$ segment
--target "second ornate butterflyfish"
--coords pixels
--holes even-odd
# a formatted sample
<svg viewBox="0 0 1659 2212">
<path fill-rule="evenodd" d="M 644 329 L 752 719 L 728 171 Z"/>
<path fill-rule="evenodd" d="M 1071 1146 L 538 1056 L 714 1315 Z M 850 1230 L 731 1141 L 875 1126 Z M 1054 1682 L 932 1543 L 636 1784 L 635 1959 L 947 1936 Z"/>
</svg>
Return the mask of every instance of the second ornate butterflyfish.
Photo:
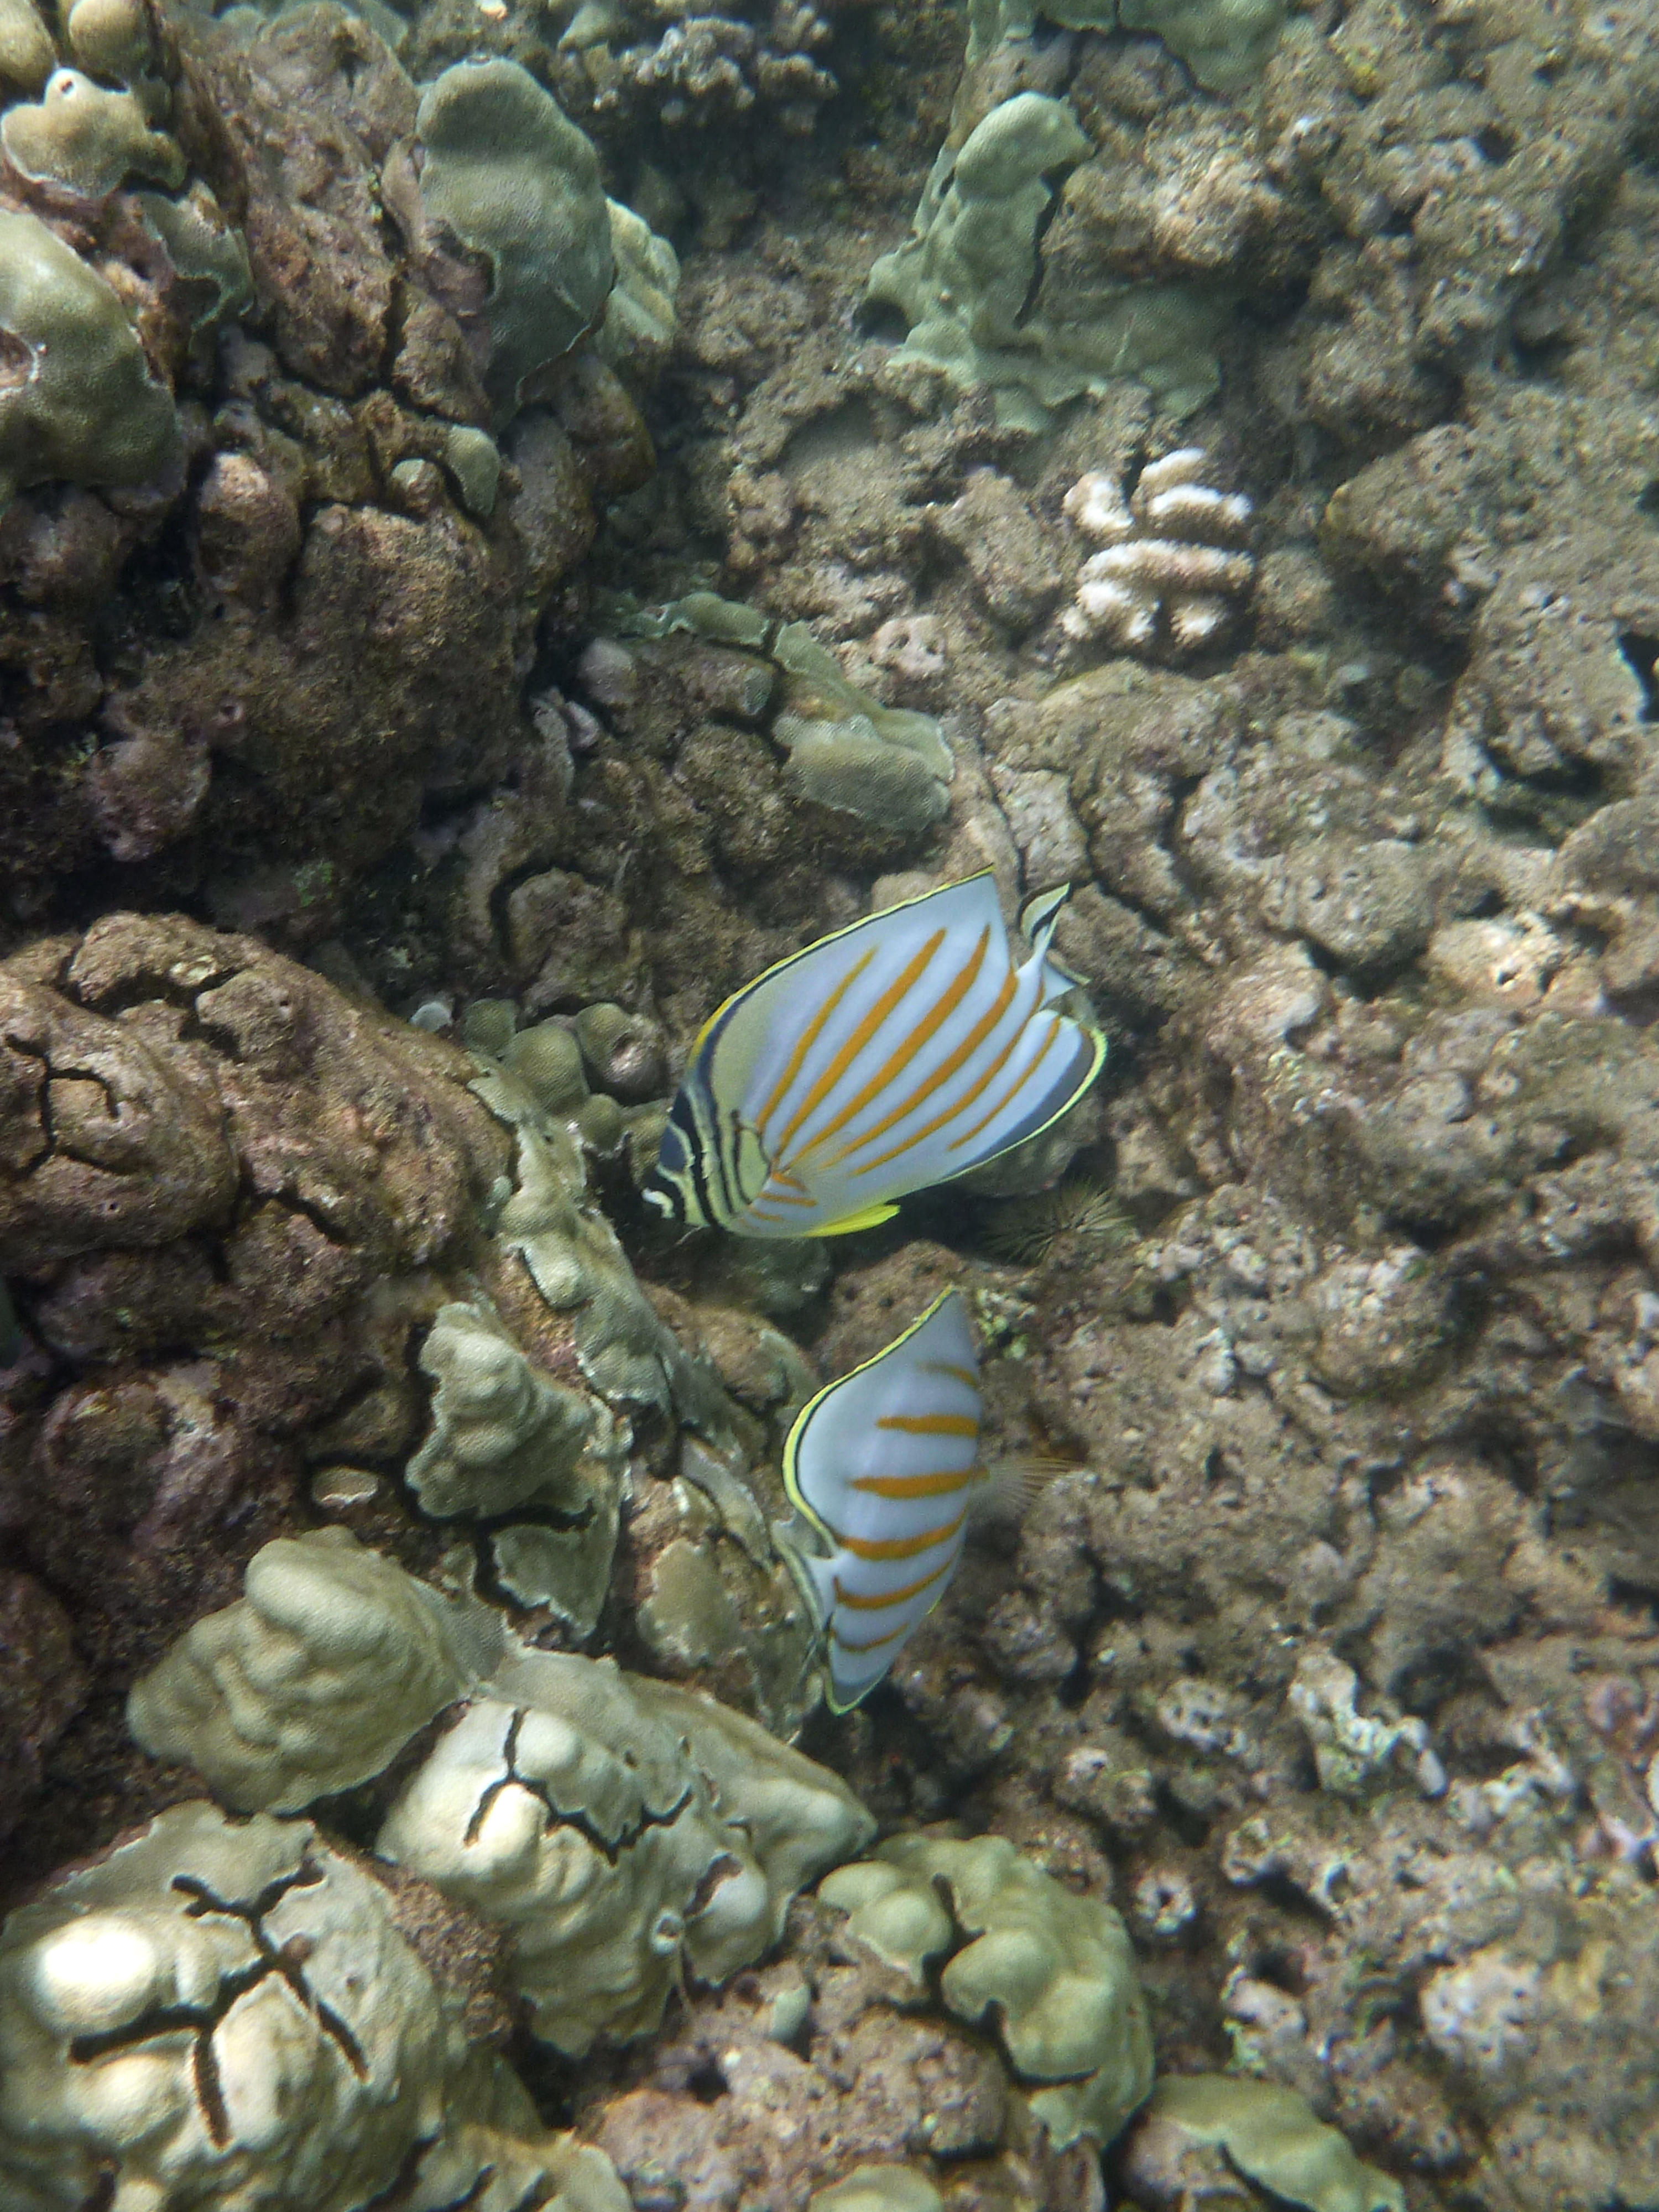
<svg viewBox="0 0 1659 2212">
<path fill-rule="evenodd" d="M 673 1221 L 757 1237 L 825 1236 L 870 1226 L 893 1215 L 897 1198 L 967 1173 L 1045 1129 L 1083 1096 L 1106 1054 L 1101 1034 L 1052 1006 L 1075 982 L 1048 950 L 1068 886 L 1030 901 L 1020 919 L 1033 949 L 1018 965 L 988 870 L 873 915 L 779 963 L 726 1001 L 706 1024 L 695 1046 L 644 1197 Z"/>
<path fill-rule="evenodd" d="M 954 1289 L 940 1297 L 911 1328 L 873 1358 L 817 1394 L 799 1416 L 786 1444 L 784 1477 L 797 1518 L 779 1531 L 819 1621 L 829 1701 L 836 1711 L 848 1711 L 880 1680 L 913 1632 L 944 1595 L 962 1550 L 971 1516 L 993 1498 L 998 1481 L 981 1462 L 981 1406 L 976 1354 L 962 1297 Z"/>
</svg>

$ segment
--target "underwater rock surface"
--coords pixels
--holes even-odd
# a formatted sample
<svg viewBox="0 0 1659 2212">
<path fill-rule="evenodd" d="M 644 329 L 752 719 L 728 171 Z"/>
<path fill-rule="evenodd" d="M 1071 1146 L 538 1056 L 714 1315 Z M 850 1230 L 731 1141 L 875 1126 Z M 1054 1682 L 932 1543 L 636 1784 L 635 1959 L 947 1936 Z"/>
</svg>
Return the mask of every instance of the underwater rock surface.
<svg viewBox="0 0 1659 2212">
<path fill-rule="evenodd" d="M 0 2197 L 61 2212 L 102 2201 L 579 2212 L 1159 2212 L 1202 2201 L 1355 2212 L 1554 2212 L 1659 2205 L 1659 28 L 1650 9 L 1540 0 L 1074 0 L 662 8 L 628 0 L 199 8 L 9 3 L 0 27 Z M 1042 1142 L 849 1239 L 763 1249 L 668 1233 L 640 1201 L 687 1054 L 722 1000 L 814 939 L 984 868 L 1005 910 L 1069 881 L 1055 946 L 1112 1048 L 1098 1091 Z M 977 1336 L 988 1462 L 1037 1468 L 1024 1511 L 971 1533 L 951 1591 L 865 1705 L 823 1711 L 811 1612 L 774 1534 L 794 1415 L 955 1287 Z"/>
</svg>

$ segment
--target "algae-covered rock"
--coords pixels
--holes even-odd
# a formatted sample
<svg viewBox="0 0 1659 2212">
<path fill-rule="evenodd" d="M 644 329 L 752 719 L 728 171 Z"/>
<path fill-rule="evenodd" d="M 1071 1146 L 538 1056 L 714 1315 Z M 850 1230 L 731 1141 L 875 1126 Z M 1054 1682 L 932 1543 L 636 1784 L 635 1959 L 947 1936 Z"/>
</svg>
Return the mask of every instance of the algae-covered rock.
<svg viewBox="0 0 1659 2212">
<path fill-rule="evenodd" d="M 0 390 L 0 502 L 22 487 L 56 477 L 86 485 L 130 485 L 146 482 L 178 459 L 181 450 L 179 427 L 170 395 L 150 374 L 143 353 L 114 289 L 37 217 L 27 212 L 0 211 L 0 328 L 25 350 L 32 365 L 29 377 Z"/>
<path fill-rule="evenodd" d="M 380 1852 L 511 1931 L 511 1968 L 541 2039 L 576 2057 L 604 2034 L 621 2040 L 653 2028 L 684 1971 L 718 1982 L 757 1957 L 776 1937 L 790 1899 L 802 1882 L 868 1838 L 873 1824 L 839 1779 L 710 1700 L 617 1671 L 613 1662 L 519 1650 L 495 1674 L 488 1697 L 469 1707 L 398 1799 L 377 1841 Z"/>
<path fill-rule="evenodd" d="M 519 2086 L 484 2053 L 469 2053 L 459 2011 L 401 1933 L 387 1889 L 301 1821 L 228 1820 L 211 1804 L 176 1805 L 99 1860 L 61 1878 L 0 1929 L 0 2197 L 11 2212 L 58 2212 L 94 2201 L 212 2212 L 359 2212 L 390 2191 L 423 2212 L 460 2202 L 499 2212 L 526 2202 L 572 2212 L 619 2212 L 628 2203 L 602 2154 L 545 2135 Z"/>
<path fill-rule="evenodd" d="M 134 93 L 110 91 L 76 70 L 60 69 L 47 81 L 40 103 L 11 107 L 0 123 L 0 143 L 14 169 L 32 182 L 50 185 L 88 200 L 102 199 L 134 175 L 178 189 L 186 178 L 185 159 L 173 138 L 152 130 L 143 105 Z"/>
<path fill-rule="evenodd" d="M 471 1630 L 460 1610 L 339 1528 L 270 1542 L 250 1561 L 241 1601 L 198 1622 L 131 1690 L 127 1713 L 135 1738 L 155 1756 L 191 1764 L 227 1802 L 241 1810 L 292 1810 L 370 1778 L 386 1766 L 410 1736 L 465 1690 L 476 1668 L 467 1662 L 493 1659 L 489 1618 L 480 1607 Z"/>
<path fill-rule="evenodd" d="M 958 149 L 945 145 L 927 181 L 908 244 L 877 260 L 867 283 L 866 301 L 898 309 L 909 328 L 898 357 L 931 364 L 963 388 L 988 384 L 996 393 L 1000 420 L 1041 429 L 1050 410 L 1121 376 L 1139 378 L 1176 413 L 1189 410 L 1213 393 L 1219 377 L 1212 347 L 1224 307 L 1217 294 L 1195 287 L 1137 282 L 1094 294 L 1081 320 L 1075 303 L 1044 299 L 1042 239 L 1061 177 L 1091 154 L 1091 143 L 1066 101 L 1025 91 L 991 109 Z"/>
<path fill-rule="evenodd" d="M 800 798 L 885 827 L 903 838 L 915 838 L 946 815 L 954 759 L 936 718 L 916 710 L 884 707 L 848 678 L 839 661 L 803 621 L 775 624 L 757 610 L 699 591 L 653 611 L 629 612 L 622 625 L 629 634 L 660 637 L 684 629 L 713 641 L 765 652 L 779 673 L 775 684 L 756 684 L 751 712 L 773 708 L 772 736 L 787 751 L 787 779 Z"/>
<path fill-rule="evenodd" d="M 840 1869 L 818 1886 L 820 1899 L 848 1913 L 846 1936 L 899 1977 L 901 2002 L 927 2002 L 939 1960 L 938 1989 L 950 2011 L 969 2023 L 994 2021 L 1011 2065 L 1021 2081 L 1038 2084 L 1029 2102 L 1059 2148 L 1086 2134 L 1102 2144 L 1112 2141 L 1148 2094 L 1153 2075 L 1151 2032 L 1127 1935 L 1118 1915 L 1098 1899 L 1077 1896 L 1030 1863 L 1006 1838 L 988 1835 L 969 1843 L 909 1834 L 890 1839 L 872 1859 Z"/>
<path fill-rule="evenodd" d="M 1401 2184 L 1362 2163 L 1340 2131 L 1321 2122 L 1304 2097 L 1285 2086 L 1244 2075 L 1202 2075 L 1161 2078 L 1137 2123 L 1126 2157 L 1127 2175 L 1139 2200 L 1163 2208 L 1226 2190 L 1225 2168 L 1218 2175 L 1198 2172 L 1191 2163 L 1194 2147 L 1220 2151 L 1231 2166 L 1279 2198 L 1312 2212 L 1405 2212 L 1406 2198 Z"/>
<path fill-rule="evenodd" d="M 428 219 L 484 261 L 490 280 L 483 313 L 490 338 L 485 385 L 502 424 L 517 412 L 527 380 L 567 353 L 599 320 L 613 282 L 611 222 L 593 147 L 528 72 L 513 62 L 460 63 L 443 72 L 422 97 L 416 128 L 425 154 L 419 189 Z"/>
<path fill-rule="evenodd" d="M 1286 11 L 1285 0 L 970 0 L 969 63 L 976 64 L 1007 38 L 1031 38 L 1038 20 L 1067 29 L 1107 31 L 1115 28 L 1154 33 L 1185 61 L 1200 86 L 1216 94 L 1240 93 L 1260 75 L 1279 38 Z"/>
</svg>

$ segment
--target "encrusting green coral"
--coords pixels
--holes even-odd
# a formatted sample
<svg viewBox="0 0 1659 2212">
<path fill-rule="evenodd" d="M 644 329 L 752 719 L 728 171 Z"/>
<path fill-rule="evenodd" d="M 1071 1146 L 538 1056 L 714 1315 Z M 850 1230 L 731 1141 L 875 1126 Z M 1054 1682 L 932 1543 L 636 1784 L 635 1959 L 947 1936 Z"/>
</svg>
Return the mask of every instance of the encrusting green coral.
<svg viewBox="0 0 1659 2212">
<path fill-rule="evenodd" d="M 544 2132 L 519 2083 L 489 2054 L 469 2049 L 459 1996 L 443 1992 L 398 1929 L 388 1890 L 302 1821 L 231 1820 L 199 1800 L 173 1807 L 99 1860 L 63 1876 L 0 1929 L 0 2198 L 10 2212 L 69 2212 L 95 2201 L 134 2209 L 189 2205 L 196 2212 L 361 2212 L 393 2189 L 410 2212 L 434 2212 L 463 2202 L 480 2212 L 510 2212 L 532 2201 L 545 2212 L 626 2212 L 629 2199 L 601 2153 Z"/>
<path fill-rule="evenodd" d="M 152 191 L 132 195 L 149 229 L 159 238 L 179 278 L 203 289 L 203 303 L 192 317 L 192 328 L 200 331 L 240 313 L 252 302 L 253 285 L 246 245 L 240 231 L 228 223 L 210 189 L 198 179 L 178 200 Z"/>
<path fill-rule="evenodd" d="M 757 682 L 753 713 L 775 707 L 772 736 L 788 753 L 787 774 L 801 797 L 915 836 L 946 814 L 954 762 L 936 718 L 919 711 L 884 707 L 849 680 L 835 656 L 802 622 L 776 623 L 753 608 L 701 591 L 654 610 L 629 609 L 618 625 L 624 635 L 659 637 L 684 629 L 711 641 L 766 653 L 777 675 L 769 684 Z"/>
<path fill-rule="evenodd" d="M 1284 2201 L 1312 2212 L 1407 2212 L 1401 2185 L 1360 2161 L 1340 2131 L 1321 2122 L 1303 2096 L 1281 2085 L 1244 2075 L 1200 2075 L 1160 2079 L 1146 2108 L 1137 2136 L 1136 2157 L 1172 2172 L 1188 2143 L 1218 2148 L 1237 2171 Z"/>
<path fill-rule="evenodd" d="M 936 1961 L 946 1960 L 936 1985 L 949 2011 L 972 2025 L 993 2020 L 1011 2066 L 1028 2090 L 1029 2105 L 1060 2148 L 1086 2135 L 1103 2145 L 1113 2140 L 1152 2089 L 1153 2060 L 1150 2027 L 1128 1936 L 1117 1913 L 1097 1899 L 1077 1896 L 1030 1863 L 1007 1839 L 989 1835 L 968 1842 L 906 1834 L 884 1843 L 872 1859 L 841 1868 L 819 1884 L 818 1898 L 848 1914 L 845 1936 L 902 1978 L 899 2002 L 929 2002 Z"/>
<path fill-rule="evenodd" d="M 491 345 L 484 380 L 501 427 L 517 412 L 528 380 L 563 356 L 600 321 L 613 283 L 611 221 L 592 145 L 529 73 L 514 62 L 460 63 L 446 70 L 424 91 L 416 125 L 424 154 L 419 191 L 428 219 L 488 264 L 489 286 L 485 309 Z"/>
<path fill-rule="evenodd" d="M 27 352 L 31 374 L 0 388 L 0 507 L 22 487 L 58 477 L 84 485 L 116 486 L 143 483 L 181 457 L 181 435 L 171 396 L 151 375 L 142 349 L 113 289 L 39 218 L 26 211 L 0 211 L 0 328 Z"/>
<path fill-rule="evenodd" d="M 173 138 L 152 130 L 143 105 L 133 92 L 108 90 L 79 71 L 68 68 L 57 70 L 47 82 L 40 102 L 11 107 L 0 122 L 0 143 L 14 169 L 32 182 L 49 184 L 87 199 L 103 199 L 131 177 L 139 177 L 177 189 L 185 181 L 185 162 Z"/>
<path fill-rule="evenodd" d="M 1121 377 L 1139 379 L 1177 415 L 1212 397 L 1219 380 L 1212 343 L 1225 307 L 1218 295 L 1194 286 L 1135 282 L 1090 299 L 1085 320 L 1043 295 L 1041 240 L 1060 177 L 1090 155 L 1091 143 L 1066 101 L 1026 91 L 991 108 L 958 149 L 947 143 L 933 166 L 907 243 L 874 263 L 866 301 L 898 309 L 909 328 L 898 357 L 928 363 L 963 388 L 987 385 L 995 392 L 1000 421 L 1034 429 L 1045 428 L 1051 410 Z"/>
<path fill-rule="evenodd" d="M 711 1373 L 690 1360 L 642 1293 L 609 1221 L 587 1199 L 586 1171 L 575 1129 L 549 1114 L 511 1065 L 489 1066 L 470 1086 L 498 1119 L 514 1129 L 518 1139 L 514 1188 L 501 1194 L 493 1229 L 504 1250 L 520 1258 L 542 1297 L 552 1310 L 571 1314 L 578 1361 L 584 1376 L 604 1397 L 617 1403 L 654 1406 L 692 1425 L 723 1433 L 722 1401 Z"/>
<path fill-rule="evenodd" d="M 805 2212 L 944 2212 L 944 2200 L 931 2182 L 912 2167 L 887 2164 L 861 2165 L 841 2180 L 811 2195 Z"/>
<path fill-rule="evenodd" d="M 678 325 L 676 302 L 680 275 L 679 262 L 672 246 L 633 210 L 611 199 L 608 204 L 615 281 L 596 341 L 597 351 L 614 368 L 635 384 L 649 381 L 665 360 L 672 346 Z"/>
</svg>

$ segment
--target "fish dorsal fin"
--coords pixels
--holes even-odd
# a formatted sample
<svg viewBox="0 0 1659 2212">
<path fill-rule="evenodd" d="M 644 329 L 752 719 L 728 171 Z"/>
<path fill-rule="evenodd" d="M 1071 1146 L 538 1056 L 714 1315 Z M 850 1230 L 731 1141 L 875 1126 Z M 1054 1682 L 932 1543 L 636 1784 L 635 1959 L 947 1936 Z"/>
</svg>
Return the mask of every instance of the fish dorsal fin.
<svg viewBox="0 0 1659 2212">
<path fill-rule="evenodd" d="M 1072 885 L 1068 883 L 1036 895 L 1026 901 L 1019 914 L 1019 928 L 1044 964 L 1043 1003 L 1047 1004 L 1073 988 L 1086 988 L 1086 980 L 1053 951 L 1052 940 L 1060 914 L 1072 895 Z"/>
<path fill-rule="evenodd" d="M 1038 952 L 1046 954 L 1060 914 L 1071 896 L 1072 885 L 1068 883 L 1036 894 L 1027 899 L 1019 911 L 1018 924 L 1021 933 Z"/>
</svg>

